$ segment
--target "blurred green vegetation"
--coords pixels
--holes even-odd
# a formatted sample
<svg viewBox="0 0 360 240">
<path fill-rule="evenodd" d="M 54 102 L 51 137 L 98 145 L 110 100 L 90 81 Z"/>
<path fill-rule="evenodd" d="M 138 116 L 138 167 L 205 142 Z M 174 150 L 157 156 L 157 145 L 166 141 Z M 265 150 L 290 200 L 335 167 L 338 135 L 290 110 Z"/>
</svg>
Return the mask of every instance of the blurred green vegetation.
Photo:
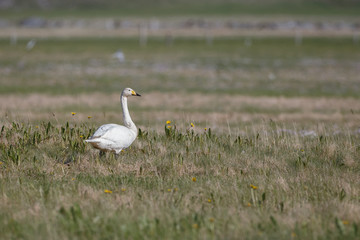
<svg viewBox="0 0 360 240">
<path fill-rule="evenodd" d="M 295 45 L 294 38 L 284 37 L 251 38 L 235 37 L 231 38 L 215 38 L 210 46 L 203 38 L 176 38 L 170 47 L 163 38 L 150 38 L 146 46 L 140 46 L 137 38 L 82 38 L 60 39 L 39 39 L 34 49 L 28 51 L 24 48 L 29 39 L 22 39 L 14 46 L 10 46 L 8 38 L 0 40 L 0 46 L 3 50 L 0 56 L 0 64 L 4 74 L 0 81 L 2 86 L 0 93 L 25 93 L 38 92 L 58 94 L 74 94 L 98 91 L 103 92 L 119 92 L 124 85 L 130 85 L 143 91 L 175 91 L 181 90 L 203 92 L 221 92 L 232 94 L 279 96 L 320 96 L 359 97 L 360 83 L 357 78 L 360 55 L 359 46 L 350 38 L 304 38 L 301 45 Z M 111 56 L 121 47 L 127 60 L 122 64 Z M 251 46 L 246 45 L 246 41 L 251 41 Z"/>
<path fill-rule="evenodd" d="M 133 16 L 152 17 L 188 15 L 197 16 L 222 15 L 226 16 L 243 14 L 262 15 L 353 15 L 360 15 L 360 2 L 353 0 L 319 0 L 315 1 L 307 0 L 296 0 L 288 1 L 280 0 L 234 1 L 228 0 L 224 1 L 218 0 L 204 1 L 206 0 L 194 1 L 186 0 L 164 1 L 165 0 L 149 1 L 140 0 L 132 1 L 101 1 L 97 0 L 77 1 L 21 1 L 17 0 L 13 6 L 1 11 L 1 17 L 16 18 L 30 16 L 34 15 L 48 17 L 58 17 L 71 16 L 88 17 Z"/>
</svg>

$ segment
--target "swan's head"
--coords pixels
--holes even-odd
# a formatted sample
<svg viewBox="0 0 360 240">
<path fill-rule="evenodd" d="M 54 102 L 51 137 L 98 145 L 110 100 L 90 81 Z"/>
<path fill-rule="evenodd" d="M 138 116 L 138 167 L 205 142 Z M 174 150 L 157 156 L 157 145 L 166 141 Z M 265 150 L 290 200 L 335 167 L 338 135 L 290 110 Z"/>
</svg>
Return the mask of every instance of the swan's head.
<svg viewBox="0 0 360 240">
<path fill-rule="evenodd" d="M 122 96 L 128 97 L 131 96 L 141 96 L 140 94 L 136 93 L 133 89 L 129 88 L 125 88 L 122 93 Z"/>
</svg>

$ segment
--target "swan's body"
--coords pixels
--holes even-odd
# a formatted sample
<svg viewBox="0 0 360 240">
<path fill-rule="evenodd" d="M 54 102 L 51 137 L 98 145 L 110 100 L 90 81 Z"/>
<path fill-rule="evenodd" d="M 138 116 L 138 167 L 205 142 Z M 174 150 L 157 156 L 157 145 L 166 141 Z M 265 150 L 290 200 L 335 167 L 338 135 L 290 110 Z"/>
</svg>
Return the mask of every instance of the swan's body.
<svg viewBox="0 0 360 240">
<path fill-rule="evenodd" d="M 123 148 L 129 147 L 136 138 L 138 133 L 137 127 L 133 122 L 131 118 L 128 110 L 127 101 L 127 97 L 132 96 L 142 96 L 138 94 L 133 90 L 129 88 L 125 88 L 121 95 L 121 100 L 122 108 L 123 112 L 124 126 L 116 124 L 107 124 L 100 126 L 90 138 L 85 142 L 89 142 L 93 147 L 98 149 L 102 151 L 110 151 L 119 154 Z"/>
</svg>

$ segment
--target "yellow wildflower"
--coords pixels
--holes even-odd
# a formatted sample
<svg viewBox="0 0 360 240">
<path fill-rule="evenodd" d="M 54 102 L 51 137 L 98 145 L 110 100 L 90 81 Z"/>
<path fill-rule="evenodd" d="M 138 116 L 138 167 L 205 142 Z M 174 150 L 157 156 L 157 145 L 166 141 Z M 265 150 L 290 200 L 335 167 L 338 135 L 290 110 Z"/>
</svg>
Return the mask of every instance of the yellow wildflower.
<svg viewBox="0 0 360 240">
<path fill-rule="evenodd" d="M 167 120 L 169 121 L 166 121 L 166 124 L 171 124 L 171 121 Z"/>
<path fill-rule="evenodd" d="M 251 203 L 249 201 L 247 204 L 248 207 L 251 207 Z"/>
<path fill-rule="evenodd" d="M 88 116 L 88 119 L 91 119 L 92 117 L 93 116 Z"/>
<path fill-rule="evenodd" d="M 76 179 L 74 178 L 70 179 L 73 181 Z"/>
<path fill-rule="evenodd" d="M 341 222 L 345 225 L 348 225 L 349 223 L 349 221 L 344 220 Z"/>
<path fill-rule="evenodd" d="M 169 125 L 166 127 L 169 129 L 172 127 Z"/>
<path fill-rule="evenodd" d="M 193 129 L 194 125 L 193 122 L 192 124 L 191 122 L 190 124 Z"/>
<path fill-rule="evenodd" d="M 76 113 L 77 112 L 71 112 L 71 113 L 73 117 Z"/>
<path fill-rule="evenodd" d="M 209 218 L 210 223 L 211 222 L 214 222 L 215 220 L 215 219 L 211 217 L 212 218 Z"/>
<path fill-rule="evenodd" d="M 178 191 L 178 188 L 174 188 L 174 192 Z"/>
<path fill-rule="evenodd" d="M 204 131 L 207 131 L 207 128 L 204 128 Z"/>
<path fill-rule="evenodd" d="M 111 194 L 113 192 L 110 190 L 106 190 L 108 189 L 104 190 L 104 193 L 108 193 Z"/>
<path fill-rule="evenodd" d="M 83 138 L 85 136 L 81 135 L 80 134 L 80 138 Z"/>
<path fill-rule="evenodd" d="M 197 180 L 196 177 L 193 177 L 192 180 L 194 182 L 198 181 Z"/>
<path fill-rule="evenodd" d="M 125 188 L 121 188 L 121 191 L 124 192 L 127 190 Z"/>
<path fill-rule="evenodd" d="M 213 201 L 210 199 L 206 200 L 210 203 Z"/>
<path fill-rule="evenodd" d="M 193 228 L 197 229 L 199 227 L 198 224 L 193 224 L 193 226 L 192 224 Z"/>
<path fill-rule="evenodd" d="M 173 190 L 171 189 L 167 189 L 168 192 L 171 192 Z"/>
<path fill-rule="evenodd" d="M 250 187 L 255 190 L 258 188 L 257 186 L 250 184 Z"/>
</svg>

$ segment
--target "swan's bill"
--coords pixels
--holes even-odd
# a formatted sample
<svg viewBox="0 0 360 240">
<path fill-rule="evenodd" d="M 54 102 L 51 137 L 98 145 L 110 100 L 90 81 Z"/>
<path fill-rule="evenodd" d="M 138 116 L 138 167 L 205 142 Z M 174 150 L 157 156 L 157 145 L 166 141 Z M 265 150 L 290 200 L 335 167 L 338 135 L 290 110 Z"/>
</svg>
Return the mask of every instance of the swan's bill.
<svg viewBox="0 0 360 240">
<path fill-rule="evenodd" d="M 133 90 L 132 91 L 132 95 L 135 96 L 141 96 L 141 95 L 137 93 Z"/>
</svg>

